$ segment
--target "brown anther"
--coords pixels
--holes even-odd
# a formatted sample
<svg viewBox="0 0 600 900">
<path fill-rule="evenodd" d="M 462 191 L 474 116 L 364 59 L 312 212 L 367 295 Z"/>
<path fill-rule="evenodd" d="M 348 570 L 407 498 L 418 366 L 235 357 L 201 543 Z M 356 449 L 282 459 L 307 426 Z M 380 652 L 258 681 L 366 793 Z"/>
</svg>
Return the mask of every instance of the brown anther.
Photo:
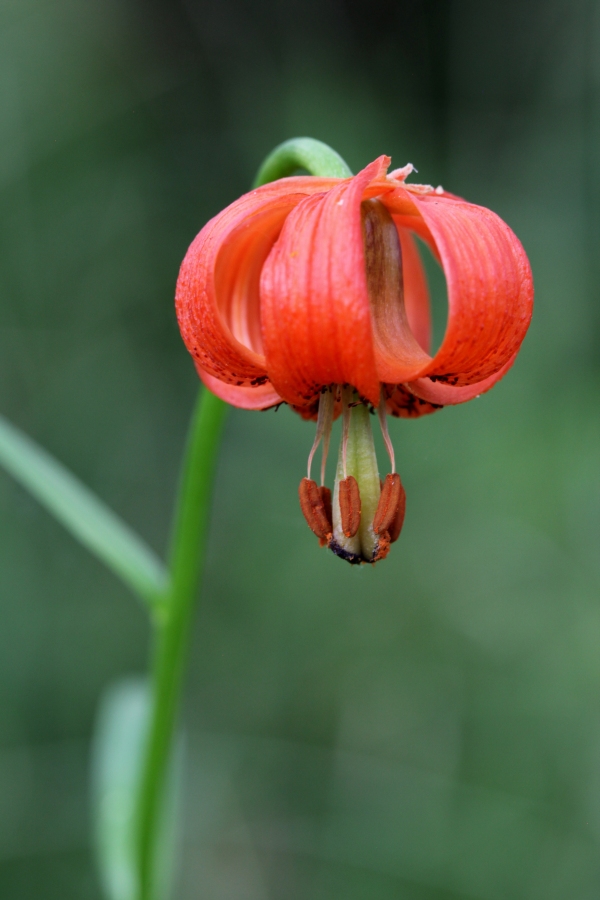
<svg viewBox="0 0 600 900">
<path fill-rule="evenodd" d="M 372 562 L 373 564 L 381 560 L 386 558 L 389 553 L 391 545 L 389 538 L 388 532 L 384 531 L 378 536 L 378 540 Z"/>
<path fill-rule="evenodd" d="M 400 500 L 394 519 L 389 528 L 388 531 L 390 538 L 390 543 L 393 543 L 398 540 L 403 526 L 406 508 L 406 494 L 404 489 L 402 486 Z"/>
<path fill-rule="evenodd" d="M 391 544 L 397 540 L 401 531 L 405 515 L 406 497 L 399 475 L 395 473 L 387 475 L 383 484 L 380 498 L 373 522 L 373 530 L 375 534 L 380 535 L 383 541 L 384 537 Z"/>
<path fill-rule="evenodd" d="M 330 523 L 330 530 L 332 531 L 331 523 L 333 522 L 332 515 L 332 499 L 331 490 L 325 486 L 320 486 L 319 490 L 324 507 L 325 512 L 328 523 Z"/>
<path fill-rule="evenodd" d="M 322 547 L 331 540 L 332 532 L 331 493 L 327 487 L 319 487 L 315 481 L 304 477 L 299 486 L 299 496 L 301 509 L 310 528 L 319 539 Z"/>
<path fill-rule="evenodd" d="M 355 478 L 351 475 L 339 482 L 339 500 L 341 516 L 341 523 L 344 534 L 347 538 L 355 536 L 360 526 L 361 510 L 361 502 L 358 484 Z"/>
</svg>

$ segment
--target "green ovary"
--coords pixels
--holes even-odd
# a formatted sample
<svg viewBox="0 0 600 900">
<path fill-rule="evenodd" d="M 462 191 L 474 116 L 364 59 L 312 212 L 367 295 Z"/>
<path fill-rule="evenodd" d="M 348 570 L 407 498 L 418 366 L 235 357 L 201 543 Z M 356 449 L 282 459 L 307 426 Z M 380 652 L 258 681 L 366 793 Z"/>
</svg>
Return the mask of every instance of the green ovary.
<svg viewBox="0 0 600 900">
<path fill-rule="evenodd" d="M 371 562 L 374 556 L 378 539 L 373 530 L 372 524 L 381 494 L 380 479 L 371 425 L 371 418 L 368 408 L 362 404 L 351 407 L 346 456 L 346 476 L 354 476 L 358 483 L 361 501 L 361 516 L 359 529 L 355 536 L 350 538 L 346 537 L 342 531 L 339 501 L 339 482 L 344 478 L 343 463 L 343 440 L 340 446 L 335 482 L 333 502 L 333 531 L 334 551 L 352 562 Z"/>
</svg>

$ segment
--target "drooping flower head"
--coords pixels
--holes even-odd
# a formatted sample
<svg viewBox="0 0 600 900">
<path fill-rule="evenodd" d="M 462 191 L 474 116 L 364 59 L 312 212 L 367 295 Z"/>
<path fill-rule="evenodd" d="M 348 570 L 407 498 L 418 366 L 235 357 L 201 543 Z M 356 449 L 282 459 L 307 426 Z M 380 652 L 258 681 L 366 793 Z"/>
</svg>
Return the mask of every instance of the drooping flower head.
<svg viewBox="0 0 600 900">
<path fill-rule="evenodd" d="M 286 402 L 305 419 L 317 419 L 317 435 L 309 456 L 308 475 L 300 484 L 301 509 L 320 542 L 350 562 L 373 562 L 385 557 L 403 525 L 405 498 L 387 428 L 387 415 L 412 418 L 472 399 L 490 389 L 511 368 L 532 315 L 533 286 L 529 262 L 517 237 L 495 213 L 436 188 L 405 183 L 412 165 L 387 173 L 390 159 L 384 155 L 351 178 L 289 177 L 273 182 L 244 195 L 207 223 L 192 243 L 181 266 L 176 295 L 177 315 L 183 339 L 206 386 L 227 402 L 244 409 L 263 409 Z M 445 336 L 435 356 L 430 356 L 431 328 L 428 287 L 415 236 L 426 242 L 446 276 L 449 309 Z M 333 499 L 323 480 L 332 422 L 342 412 L 342 437 Z M 377 410 L 390 459 L 391 473 L 380 482 L 368 413 Z M 320 485 L 311 479 L 311 463 L 319 442 L 324 441 Z"/>
</svg>

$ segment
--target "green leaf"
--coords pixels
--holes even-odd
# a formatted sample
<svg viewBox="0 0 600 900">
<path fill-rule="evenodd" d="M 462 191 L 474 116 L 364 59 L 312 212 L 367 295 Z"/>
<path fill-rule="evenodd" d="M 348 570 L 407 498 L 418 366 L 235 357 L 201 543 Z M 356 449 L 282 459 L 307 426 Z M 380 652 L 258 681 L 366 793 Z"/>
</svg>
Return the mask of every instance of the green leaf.
<svg viewBox="0 0 600 900">
<path fill-rule="evenodd" d="M 166 588 L 168 578 L 165 566 L 141 538 L 67 469 L 0 415 L 0 464 L 85 546 L 101 560 L 144 600 L 151 604 L 157 604 Z"/>
<path fill-rule="evenodd" d="M 106 900 L 138 900 L 139 888 L 136 813 L 143 757 L 150 719 L 151 703 L 150 681 L 144 678 L 129 678 L 115 683 L 104 694 L 99 707 L 92 749 L 92 803 L 95 847 L 101 882 Z M 153 856 L 156 869 L 153 881 L 155 888 L 153 900 L 166 900 L 171 894 L 175 865 L 183 766 L 183 740 L 176 741 L 161 809 L 160 826 L 157 831 L 157 842 Z"/>
</svg>

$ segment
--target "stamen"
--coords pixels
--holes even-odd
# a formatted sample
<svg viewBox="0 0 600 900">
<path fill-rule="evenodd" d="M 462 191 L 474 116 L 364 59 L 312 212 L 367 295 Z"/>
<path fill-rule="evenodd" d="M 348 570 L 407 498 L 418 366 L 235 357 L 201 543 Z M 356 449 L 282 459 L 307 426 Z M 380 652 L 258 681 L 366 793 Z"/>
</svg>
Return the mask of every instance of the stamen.
<svg viewBox="0 0 600 900">
<path fill-rule="evenodd" d="M 317 427 L 314 442 L 308 458 L 308 478 L 310 481 L 312 462 L 316 451 L 323 436 L 325 435 L 323 454 L 324 458 L 321 468 L 321 482 L 323 485 L 324 479 L 324 473 L 326 460 L 329 447 L 329 443 L 333 418 L 334 402 L 334 398 L 333 391 L 329 387 L 320 395 L 318 412 Z"/>
<path fill-rule="evenodd" d="M 378 415 L 383 439 L 390 459 L 392 475 L 396 471 L 395 464 L 395 456 L 393 446 L 389 434 L 387 422 L 386 403 L 387 397 L 386 397 L 384 385 L 382 383 L 380 394 L 380 402 L 378 408 Z"/>
<path fill-rule="evenodd" d="M 299 497 L 301 509 L 309 527 L 319 539 L 322 546 L 330 540 L 332 532 L 331 511 L 331 492 L 326 488 L 319 488 L 315 481 L 305 478 L 299 484 Z"/>
<path fill-rule="evenodd" d="M 404 520 L 406 504 L 406 495 L 398 474 L 388 474 L 382 488 L 380 499 L 373 522 L 373 531 L 378 536 L 378 540 L 374 555 L 373 562 L 386 558 L 390 550 L 391 544 L 397 540 L 400 534 Z"/>
<path fill-rule="evenodd" d="M 328 531 L 331 532 L 332 528 L 332 499 L 331 490 L 325 486 L 321 486 L 319 489 L 320 496 L 322 501 L 328 525 Z"/>
<path fill-rule="evenodd" d="M 406 500 L 405 492 L 399 475 L 396 473 L 387 475 L 383 484 L 380 498 L 373 522 L 373 531 L 378 535 L 388 532 L 390 544 L 397 540 L 403 523 L 405 510 Z"/>
<path fill-rule="evenodd" d="M 400 501 L 394 518 L 388 530 L 391 544 L 398 540 L 403 526 L 406 508 L 406 494 L 402 485 Z"/>
<path fill-rule="evenodd" d="M 355 478 L 351 475 L 339 483 L 339 500 L 342 530 L 347 538 L 354 537 L 358 531 L 360 525 L 361 515 L 361 503 L 359 487 Z"/>
</svg>

